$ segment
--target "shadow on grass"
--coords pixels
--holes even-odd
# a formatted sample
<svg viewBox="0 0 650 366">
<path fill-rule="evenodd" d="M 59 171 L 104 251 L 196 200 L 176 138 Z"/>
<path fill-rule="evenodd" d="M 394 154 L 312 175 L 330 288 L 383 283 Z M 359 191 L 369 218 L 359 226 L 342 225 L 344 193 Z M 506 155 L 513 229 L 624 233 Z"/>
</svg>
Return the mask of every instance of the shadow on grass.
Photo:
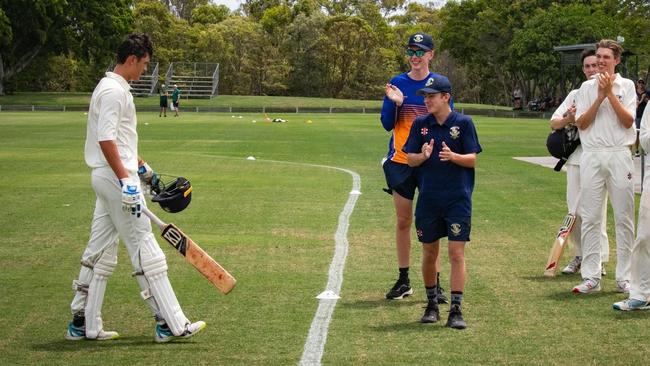
<svg viewBox="0 0 650 366">
<path fill-rule="evenodd" d="M 418 321 L 413 321 L 400 323 L 386 324 L 370 326 L 367 329 L 378 332 L 394 332 L 407 333 L 422 334 L 423 331 L 438 332 L 452 330 L 454 330 L 445 326 L 446 320 L 442 319 L 436 323 L 423 324 Z"/>
<path fill-rule="evenodd" d="M 32 349 L 36 351 L 55 352 L 77 352 L 85 350 L 95 350 L 136 347 L 158 347 L 160 346 L 177 348 L 186 347 L 190 344 L 194 345 L 190 349 L 196 351 L 196 345 L 205 344 L 198 339 L 196 341 L 190 340 L 175 341 L 162 344 L 155 343 L 151 337 L 147 336 L 141 336 L 137 337 L 121 337 L 115 340 L 99 341 L 88 340 L 74 341 L 69 341 L 64 339 L 41 343 L 36 343 L 32 345 Z M 210 347 L 200 347 L 208 350 Z"/>
<path fill-rule="evenodd" d="M 401 300 L 388 300 L 384 298 L 362 300 L 358 300 L 353 302 L 339 302 L 339 305 L 343 307 L 359 309 L 384 308 L 397 308 L 407 306 L 411 306 L 421 304 L 425 304 L 425 300 L 415 299 L 409 297 Z"/>
</svg>

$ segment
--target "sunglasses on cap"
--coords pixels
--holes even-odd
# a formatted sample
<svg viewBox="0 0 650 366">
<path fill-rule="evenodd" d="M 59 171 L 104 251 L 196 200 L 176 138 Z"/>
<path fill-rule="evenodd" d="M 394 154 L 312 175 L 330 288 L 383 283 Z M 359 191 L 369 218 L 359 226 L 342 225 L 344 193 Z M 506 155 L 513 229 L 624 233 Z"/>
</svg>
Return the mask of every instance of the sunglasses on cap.
<svg viewBox="0 0 650 366">
<path fill-rule="evenodd" d="M 420 57 L 424 56 L 424 54 L 428 51 L 421 49 L 415 50 L 408 48 L 405 50 L 407 56 L 411 57 L 415 55 L 415 56 Z"/>
</svg>

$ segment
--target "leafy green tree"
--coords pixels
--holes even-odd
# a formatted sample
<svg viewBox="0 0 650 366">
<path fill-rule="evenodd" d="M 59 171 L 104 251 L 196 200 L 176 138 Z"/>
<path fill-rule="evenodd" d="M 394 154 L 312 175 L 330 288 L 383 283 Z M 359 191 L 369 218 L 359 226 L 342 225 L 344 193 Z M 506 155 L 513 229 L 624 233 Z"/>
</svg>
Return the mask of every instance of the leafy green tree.
<svg viewBox="0 0 650 366">
<path fill-rule="evenodd" d="M 230 10 L 227 6 L 223 5 L 205 4 L 197 7 L 192 10 L 192 16 L 191 20 L 192 24 L 215 24 L 220 22 L 227 18 L 230 14 Z"/>
<path fill-rule="evenodd" d="M 6 83 L 19 74 L 37 57 L 46 57 L 51 54 L 64 54 L 71 53 L 83 60 L 91 60 L 98 65 L 106 64 L 124 35 L 131 30 L 133 18 L 130 8 L 131 2 L 127 0 L 118 0 L 110 2 L 92 0 L 0 0 L 0 8 L 3 14 L 0 18 L 0 33 L 3 46 L 0 50 L 0 95 L 4 94 Z"/>
</svg>

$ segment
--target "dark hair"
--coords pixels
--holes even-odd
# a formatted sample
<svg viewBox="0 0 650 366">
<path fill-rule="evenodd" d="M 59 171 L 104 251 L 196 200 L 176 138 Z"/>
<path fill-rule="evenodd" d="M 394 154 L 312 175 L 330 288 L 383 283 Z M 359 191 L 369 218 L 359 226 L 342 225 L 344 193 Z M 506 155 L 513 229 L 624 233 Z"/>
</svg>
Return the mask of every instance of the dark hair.
<svg viewBox="0 0 650 366">
<path fill-rule="evenodd" d="M 139 59 L 148 55 L 151 57 L 153 56 L 153 46 L 148 35 L 144 34 L 131 34 L 117 47 L 117 63 L 123 64 L 130 55 L 135 55 Z"/>
<path fill-rule="evenodd" d="M 609 39 L 603 39 L 596 44 L 596 48 L 606 48 L 612 50 L 613 54 L 615 58 L 620 58 L 623 52 L 623 49 L 620 45 L 620 44 L 613 40 Z"/>
<path fill-rule="evenodd" d="M 581 56 L 581 64 L 584 64 L 584 59 L 591 56 L 595 56 L 596 55 L 596 51 L 593 49 L 586 49 L 582 51 Z"/>
</svg>

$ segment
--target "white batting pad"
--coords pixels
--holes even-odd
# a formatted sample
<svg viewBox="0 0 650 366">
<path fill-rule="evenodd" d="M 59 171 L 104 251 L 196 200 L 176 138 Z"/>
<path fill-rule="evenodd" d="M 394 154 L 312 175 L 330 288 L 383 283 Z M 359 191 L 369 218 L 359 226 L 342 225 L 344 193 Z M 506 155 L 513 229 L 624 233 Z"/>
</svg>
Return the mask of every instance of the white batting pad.
<svg viewBox="0 0 650 366">
<path fill-rule="evenodd" d="M 149 288 L 143 290 L 142 294 L 143 298 L 148 298 L 153 297 L 159 312 L 171 330 L 174 335 L 180 335 L 184 333 L 185 328 L 189 321 L 185 316 L 175 295 L 167 275 L 167 265 L 165 256 L 152 234 L 148 234 L 145 238 L 140 249 L 140 257 L 142 269 L 145 277 L 149 284 Z"/>
<path fill-rule="evenodd" d="M 101 316 L 101 310 L 105 291 L 108 279 L 113 272 L 117 264 L 117 245 L 114 244 L 109 246 L 101 255 L 99 259 L 93 268 L 93 276 L 88 287 L 88 291 L 87 300 L 85 308 L 86 330 L 86 338 L 93 339 L 97 338 L 103 327 Z"/>
</svg>

